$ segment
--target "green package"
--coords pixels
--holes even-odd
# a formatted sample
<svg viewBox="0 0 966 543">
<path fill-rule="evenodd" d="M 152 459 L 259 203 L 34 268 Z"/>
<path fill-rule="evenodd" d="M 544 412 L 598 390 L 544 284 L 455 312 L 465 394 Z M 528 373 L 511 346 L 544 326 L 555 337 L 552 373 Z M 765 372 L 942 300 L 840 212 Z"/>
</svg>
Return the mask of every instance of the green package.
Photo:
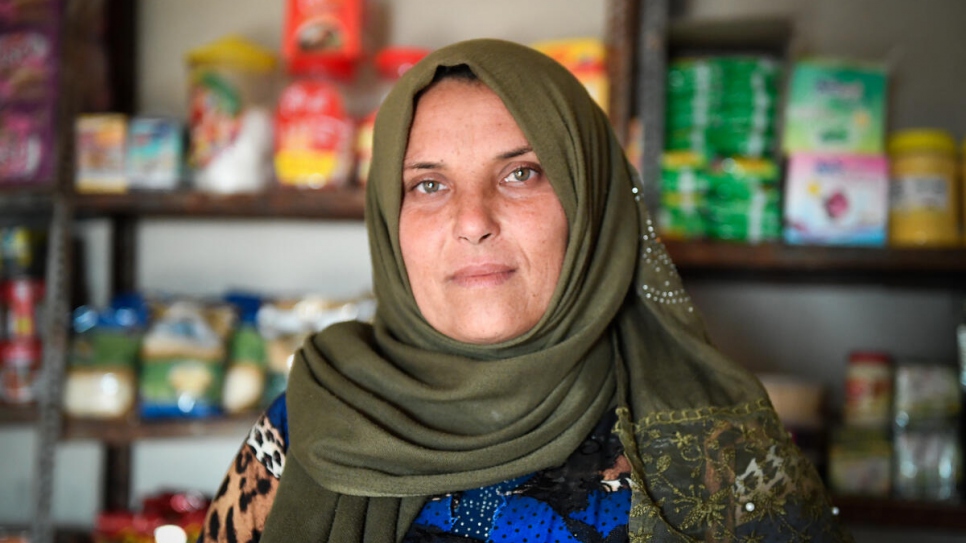
<svg viewBox="0 0 966 543">
<path fill-rule="evenodd" d="M 785 153 L 818 152 L 831 152 L 861 154 L 880 154 L 884 152 L 885 116 L 887 85 L 886 70 L 881 66 L 844 61 L 824 60 L 799 61 L 794 67 L 789 90 L 782 146 Z"/>
</svg>

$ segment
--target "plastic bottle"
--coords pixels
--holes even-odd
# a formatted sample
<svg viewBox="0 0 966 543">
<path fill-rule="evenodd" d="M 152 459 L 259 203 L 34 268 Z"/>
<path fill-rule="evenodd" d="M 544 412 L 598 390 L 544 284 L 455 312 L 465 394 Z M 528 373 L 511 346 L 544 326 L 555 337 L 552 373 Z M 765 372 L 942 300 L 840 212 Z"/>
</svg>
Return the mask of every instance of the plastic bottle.
<svg viewBox="0 0 966 543">
<path fill-rule="evenodd" d="M 353 162 L 354 123 L 347 109 L 344 86 L 349 75 L 334 64 L 319 63 L 315 69 L 295 76 L 281 93 L 276 110 L 276 125 L 274 162 L 277 181 L 281 186 L 312 189 L 341 187 L 350 182 Z"/>
<path fill-rule="evenodd" d="M 259 190 L 267 186 L 271 172 L 271 110 L 274 99 L 276 58 L 273 53 L 238 36 L 229 36 L 188 53 L 187 60 L 190 70 L 190 149 L 189 162 L 194 171 L 194 185 L 200 190 L 227 193 Z"/>
<path fill-rule="evenodd" d="M 960 219 L 959 205 L 960 199 L 956 168 L 956 147 L 953 138 L 943 130 L 915 129 L 894 133 L 889 142 L 889 151 L 891 164 L 889 234 L 890 243 L 899 246 L 951 246 L 960 244 Z"/>
<path fill-rule="evenodd" d="M 375 58 L 375 62 L 379 77 L 378 105 L 359 122 L 356 140 L 356 178 L 359 184 L 363 186 L 367 183 L 372 154 L 372 145 L 374 124 L 379 105 L 402 74 L 430 52 L 426 49 L 410 47 L 389 47 L 380 51 Z"/>
</svg>

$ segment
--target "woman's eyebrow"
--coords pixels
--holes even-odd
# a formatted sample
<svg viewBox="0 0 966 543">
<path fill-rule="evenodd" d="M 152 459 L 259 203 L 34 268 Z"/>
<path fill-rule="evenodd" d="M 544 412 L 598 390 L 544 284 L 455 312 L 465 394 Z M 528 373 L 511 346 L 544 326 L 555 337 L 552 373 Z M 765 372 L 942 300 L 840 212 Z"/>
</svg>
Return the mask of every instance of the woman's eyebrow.
<svg viewBox="0 0 966 543">
<path fill-rule="evenodd" d="M 505 160 L 515 158 L 534 151 L 531 146 L 527 145 L 522 147 L 499 154 L 497 158 Z"/>
<path fill-rule="evenodd" d="M 438 169 L 442 167 L 442 162 L 433 162 L 425 161 L 423 162 L 418 162 L 404 163 L 404 170 L 421 170 Z"/>
</svg>

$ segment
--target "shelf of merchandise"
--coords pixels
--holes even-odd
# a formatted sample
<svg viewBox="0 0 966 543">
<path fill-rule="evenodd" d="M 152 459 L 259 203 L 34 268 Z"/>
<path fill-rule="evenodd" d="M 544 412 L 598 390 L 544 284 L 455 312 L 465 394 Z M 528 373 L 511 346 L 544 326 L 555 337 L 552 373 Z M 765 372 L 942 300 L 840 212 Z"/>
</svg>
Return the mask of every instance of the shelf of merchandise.
<svg viewBox="0 0 966 543">
<path fill-rule="evenodd" d="M 146 439 L 218 437 L 238 437 L 239 441 L 244 438 L 262 411 L 251 411 L 222 416 L 188 419 L 140 420 L 133 416 L 126 419 L 111 420 L 84 419 L 67 417 L 64 422 L 64 439 L 73 440 L 91 439 L 112 445 L 127 445 Z"/>
<path fill-rule="evenodd" d="M 833 497 L 833 502 L 839 509 L 841 517 L 847 524 L 902 528 L 919 527 L 928 528 L 933 530 L 960 531 L 966 530 L 966 504 L 958 502 L 937 502 L 915 501 L 849 496 Z"/>
<path fill-rule="evenodd" d="M 120 194 L 76 194 L 74 198 L 77 214 L 82 217 L 111 216 L 149 216 L 215 218 L 292 218 L 361 220 L 363 216 L 364 202 L 364 192 L 360 187 L 341 189 L 278 189 L 255 193 L 237 194 L 214 194 L 195 191 L 151 192 L 135 192 Z"/>
<path fill-rule="evenodd" d="M 710 241 L 665 241 L 669 254 L 685 281 L 698 280 L 728 281 L 733 280 L 776 281 L 786 284 L 896 285 L 966 291 L 966 248 L 928 249 L 792 246 L 779 243 L 745 244 Z M 640 30 L 635 48 L 635 77 L 633 91 L 638 115 L 648 129 L 644 133 L 644 154 L 639 169 L 644 175 L 646 196 L 656 199 L 659 187 L 647 180 L 660 179 L 660 151 L 663 147 L 665 65 L 673 55 L 749 51 L 770 54 L 787 60 L 796 47 L 793 36 L 794 25 L 778 19 L 739 20 L 684 20 L 672 18 L 669 0 L 627 0 L 640 15 Z M 904 530 L 929 530 L 966 533 L 966 504 L 926 502 L 848 497 L 833 498 L 843 520 L 849 525 Z"/>
</svg>

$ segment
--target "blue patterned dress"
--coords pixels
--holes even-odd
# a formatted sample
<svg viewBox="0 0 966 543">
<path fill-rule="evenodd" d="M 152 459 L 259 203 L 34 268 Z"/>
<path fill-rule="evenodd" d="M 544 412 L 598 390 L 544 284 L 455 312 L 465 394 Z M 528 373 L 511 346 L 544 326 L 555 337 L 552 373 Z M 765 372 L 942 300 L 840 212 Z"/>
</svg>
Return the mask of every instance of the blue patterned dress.
<svg viewBox="0 0 966 543">
<path fill-rule="evenodd" d="M 630 469 L 617 436 L 611 432 L 617 416 L 611 410 L 563 465 L 482 488 L 436 496 L 427 502 L 405 538 L 404 543 L 481 542 L 505 543 L 623 542 L 628 540 L 627 526 L 631 502 Z M 287 416 L 284 395 L 275 400 L 253 427 L 214 499 L 199 541 L 258 542 L 283 470 L 288 440 Z"/>
</svg>

